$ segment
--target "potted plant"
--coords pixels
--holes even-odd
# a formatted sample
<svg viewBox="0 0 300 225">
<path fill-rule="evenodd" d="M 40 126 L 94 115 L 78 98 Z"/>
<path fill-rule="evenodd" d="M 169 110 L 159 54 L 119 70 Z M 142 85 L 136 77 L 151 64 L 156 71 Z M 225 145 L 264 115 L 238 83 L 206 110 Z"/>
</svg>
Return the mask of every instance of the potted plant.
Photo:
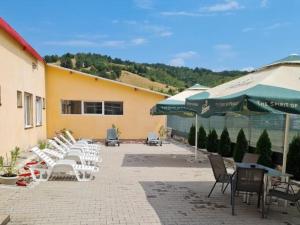
<svg viewBox="0 0 300 225">
<path fill-rule="evenodd" d="M 167 129 L 162 125 L 162 127 L 161 125 L 158 132 L 159 134 L 160 140 L 166 139 L 165 138 L 167 133 Z"/>
<path fill-rule="evenodd" d="M 2 155 L 0 158 L 0 171 L 1 169 L 0 182 L 2 184 L 11 185 L 15 185 L 18 179 L 16 167 L 16 163 L 17 159 L 18 158 L 20 153 L 20 149 L 19 147 L 15 147 L 10 153 L 10 159 L 6 154 L 6 163 Z"/>
</svg>

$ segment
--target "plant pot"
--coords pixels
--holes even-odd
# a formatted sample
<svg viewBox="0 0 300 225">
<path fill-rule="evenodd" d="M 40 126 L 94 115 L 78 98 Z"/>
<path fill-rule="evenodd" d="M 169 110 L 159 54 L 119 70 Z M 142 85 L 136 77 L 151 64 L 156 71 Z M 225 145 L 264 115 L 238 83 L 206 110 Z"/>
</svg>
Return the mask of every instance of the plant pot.
<svg viewBox="0 0 300 225">
<path fill-rule="evenodd" d="M 17 179 L 18 181 L 18 176 L 16 175 L 12 177 L 8 177 L 1 175 L 0 178 L 0 182 L 1 184 L 10 185 L 16 185 Z"/>
</svg>

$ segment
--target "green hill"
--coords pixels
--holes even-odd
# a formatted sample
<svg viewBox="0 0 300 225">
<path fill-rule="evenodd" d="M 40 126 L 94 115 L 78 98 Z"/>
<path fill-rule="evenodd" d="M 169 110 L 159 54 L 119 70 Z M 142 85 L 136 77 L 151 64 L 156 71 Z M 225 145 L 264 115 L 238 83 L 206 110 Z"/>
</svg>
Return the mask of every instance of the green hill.
<svg viewBox="0 0 300 225">
<path fill-rule="evenodd" d="M 239 77 L 246 74 L 248 72 L 240 71 L 229 71 L 215 72 L 208 69 L 200 68 L 176 67 L 158 63 L 157 64 L 139 63 L 121 59 L 99 54 L 85 53 L 72 54 L 68 53 L 61 56 L 53 55 L 46 55 L 44 58 L 47 63 L 54 63 L 69 68 L 95 75 L 132 84 L 138 86 L 144 87 L 170 94 L 173 94 L 197 83 L 205 86 L 212 87 Z M 142 79 L 137 79 L 138 77 L 132 75 L 134 74 L 140 76 Z M 128 74 L 131 74 L 129 79 Z"/>
</svg>

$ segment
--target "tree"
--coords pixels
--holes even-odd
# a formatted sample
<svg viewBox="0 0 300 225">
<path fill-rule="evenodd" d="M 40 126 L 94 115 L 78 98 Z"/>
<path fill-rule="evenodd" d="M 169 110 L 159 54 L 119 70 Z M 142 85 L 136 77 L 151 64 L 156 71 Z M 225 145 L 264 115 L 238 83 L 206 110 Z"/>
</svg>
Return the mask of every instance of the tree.
<svg viewBox="0 0 300 225">
<path fill-rule="evenodd" d="M 190 128 L 189 134 L 188 137 L 188 143 L 193 146 L 195 145 L 195 127 L 193 124 Z"/>
<path fill-rule="evenodd" d="M 287 157 L 287 173 L 293 174 L 295 179 L 298 180 L 300 180 L 300 141 L 300 136 L 295 136 L 289 146 L 289 151 Z"/>
<path fill-rule="evenodd" d="M 244 133 L 243 129 L 240 129 L 239 134 L 238 132 L 237 140 L 235 145 L 233 157 L 235 162 L 241 162 L 245 153 L 248 151 L 248 143 Z"/>
<path fill-rule="evenodd" d="M 206 132 L 203 126 L 200 126 L 198 133 L 198 148 L 201 148 L 202 149 L 206 148 L 207 141 L 207 137 Z"/>
<path fill-rule="evenodd" d="M 215 130 L 216 129 L 214 129 L 210 131 L 207 137 L 207 151 L 210 152 L 218 152 L 218 136 Z"/>
<path fill-rule="evenodd" d="M 271 147 L 272 147 L 270 139 L 266 129 L 265 129 L 259 138 L 256 145 L 256 153 L 260 155 L 259 160 L 258 158 L 258 163 L 265 166 L 271 167 L 273 166 L 272 161 L 272 152 Z"/>
<path fill-rule="evenodd" d="M 221 137 L 220 135 L 219 150 L 219 154 L 225 157 L 230 157 L 232 155 L 231 148 L 231 142 L 227 128 L 225 127 L 222 132 Z"/>
<path fill-rule="evenodd" d="M 63 57 L 65 58 L 61 58 L 61 63 L 59 64 L 63 67 L 71 69 L 73 68 L 73 64 L 71 58 L 67 57 Z"/>
</svg>

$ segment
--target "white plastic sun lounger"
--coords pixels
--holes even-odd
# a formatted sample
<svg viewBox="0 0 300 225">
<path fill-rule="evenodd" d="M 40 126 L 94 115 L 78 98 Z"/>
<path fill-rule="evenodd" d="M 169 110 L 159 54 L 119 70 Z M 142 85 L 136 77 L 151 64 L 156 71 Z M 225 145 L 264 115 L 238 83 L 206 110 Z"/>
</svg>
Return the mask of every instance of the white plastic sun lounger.
<svg viewBox="0 0 300 225">
<path fill-rule="evenodd" d="M 75 139 L 71 133 L 70 131 L 66 130 L 65 133 L 69 139 L 72 143 L 73 144 L 79 143 L 92 144 L 92 140 L 90 139 L 81 139 L 77 141 Z"/>
<path fill-rule="evenodd" d="M 62 176 L 69 175 L 75 175 L 76 179 L 79 181 L 89 181 L 94 178 L 92 174 L 99 171 L 99 168 L 93 166 L 81 165 L 77 164 L 76 161 L 72 160 L 59 160 L 55 161 L 47 155 L 37 147 L 33 147 L 31 151 L 47 164 L 47 169 L 40 169 L 40 174 L 38 178 L 35 174 L 33 170 L 39 170 L 39 168 L 33 167 L 29 168 L 32 176 L 34 180 L 36 180 L 47 181 L 50 177 L 52 175 Z"/>
<path fill-rule="evenodd" d="M 67 145 L 72 148 L 84 148 L 95 151 L 99 152 L 100 148 L 100 145 L 94 144 L 89 144 L 82 142 L 73 144 L 73 143 L 66 138 L 61 134 L 57 137 Z"/>
<path fill-rule="evenodd" d="M 99 152 L 95 150 L 93 150 L 83 146 L 69 146 L 59 139 L 60 138 L 54 137 L 53 139 L 62 147 L 68 152 L 72 150 L 78 150 L 82 152 L 83 153 L 94 155 L 99 155 Z"/>
<path fill-rule="evenodd" d="M 99 164 L 102 160 L 100 161 L 98 156 L 92 155 L 83 154 L 77 150 L 68 152 L 66 151 L 55 142 L 52 140 L 48 140 L 48 144 L 56 150 L 48 149 L 46 149 L 45 152 L 51 156 L 60 159 L 70 159 L 75 160 L 78 164 L 82 164 L 94 166 L 99 166 Z"/>
<path fill-rule="evenodd" d="M 86 145 L 90 148 L 97 150 L 100 150 L 100 145 L 96 144 L 94 144 L 93 145 L 92 140 L 88 139 L 83 139 L 76 141 L 74 137 L 72 135 L 67 129 L 65 132 L 66 136 L 62 135 L 62 137 L 65 139 L 61 139 L 66 143 L 68 143 L 68 145 Z"/>
</svg>

